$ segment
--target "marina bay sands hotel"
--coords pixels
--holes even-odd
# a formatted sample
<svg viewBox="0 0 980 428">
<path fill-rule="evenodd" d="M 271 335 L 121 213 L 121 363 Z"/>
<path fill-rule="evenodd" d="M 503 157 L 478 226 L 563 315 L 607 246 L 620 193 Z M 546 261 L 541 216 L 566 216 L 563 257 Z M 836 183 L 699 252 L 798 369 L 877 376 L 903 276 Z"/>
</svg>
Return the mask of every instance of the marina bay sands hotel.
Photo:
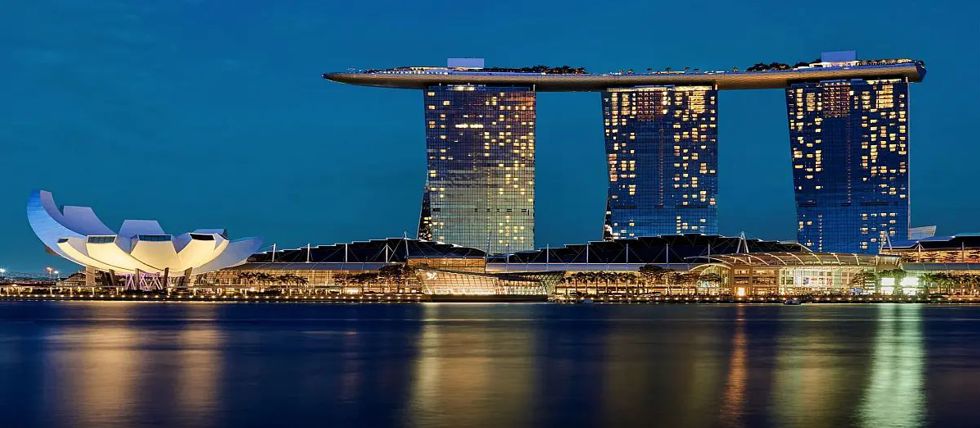
<svg viewBox="0 0 980 428">
<path fill-rule="evenodd" d="M 785 89 L 799 242 L 818 252 L 875 253 L 887 239 L 906 240 L 909 233 L 909 83 L 921 81 L 926 73 L 923 62 L 909 59 L 858 60 L 853 51 L 824 53 L 820 60 L 795 64 L 758 64 L 744 71 L 658 71 L 591 74 L 580 68 L 556 67 L 499 68 L 485 66 L 482 59 L 450 59 L 447 67 L 405 67 L 324 74 L 325 79 L 358 85 L 416 89 L 423 93 L 428 171 L 419 225 L 419 238 L 505 253 L 534 249 L 536 105 L 537 92 L 588 91 L 601 93 L 608 176 L 608 195 L 603 238 L 609 239 L 688 233 L 717 234 L 718 146 L 718 90 Z"/>
</svg>

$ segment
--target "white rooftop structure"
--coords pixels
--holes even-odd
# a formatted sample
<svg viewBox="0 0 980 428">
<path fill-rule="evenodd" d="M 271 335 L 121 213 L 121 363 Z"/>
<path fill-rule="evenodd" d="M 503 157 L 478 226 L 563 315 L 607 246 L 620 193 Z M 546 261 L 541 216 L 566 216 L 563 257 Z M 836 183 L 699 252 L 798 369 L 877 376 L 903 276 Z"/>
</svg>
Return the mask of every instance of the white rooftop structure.
<svg viewBox="0 0 980 428">
<path fill-rule="evenodd" d="M 82 266 L 120 275 L 153 274 L 174 277 L 205 273 L 242 264 L 261 246 L 260 238 L 247 238 L 231 241 L 223 229 L 201 229 L 173 236 L 165 232 L 156 220 L 125 220 L 117 232 L 106 226 L 96 215 L 90 207 L 66 206 L 59 209 L 50 192 L 40 190 L 32 193 L 27 204 L 27 213 L 29 222 L 36 235 L 50 251 Z"/>
</svg>

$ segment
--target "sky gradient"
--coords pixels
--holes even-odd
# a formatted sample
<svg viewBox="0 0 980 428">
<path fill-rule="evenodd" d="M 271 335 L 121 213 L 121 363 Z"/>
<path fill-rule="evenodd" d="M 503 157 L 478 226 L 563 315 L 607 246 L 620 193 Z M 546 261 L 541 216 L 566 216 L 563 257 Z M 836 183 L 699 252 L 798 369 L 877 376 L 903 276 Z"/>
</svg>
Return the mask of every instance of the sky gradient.
<svg viewBox="0 0 980 428">
<path fill-rule="evenodd" d="M 515 66 L 539 64 L 582 66 L 593 72 L 654 68 L 743 69 L 759 61 L 793 63 L 818 57 L 821 51 L 855 49 L 861 58 L 913 57 L 926 61 L 928 77 L 911 89 L 910 165 L 913 225 L 938 224 L 940 234 L 980 231 L 978 191 L 972 187 L 976 161 L 980 59 L 977 3 L 825 1 L 805 7 L 785 2 L 668 3 L 571 1 L 413 2 L 378 0 L 370 2 L 42 1 L 8 4 L 0 17 L 0 151 L 3 175 L 0 199 L 0 266 L 15 271 L 39 271 L 49 264 L 71 270 L 70 265 L 46 254 L 27 224 L 23 206 L 32 188 L 50 189 L 61 204 L 90 205 L 114 228 L 125 218 L 155 218 L 173 234 L 204 227 L 227 227 L 232 237 L 259 236 L 285 247 L 415 234 L 425 172 L 422 96 L 419 91 L 356 87 L 321 80 L 322 72 L 407 65 L 443 65 L 447 56 L 484 56 L 490 66 Z M 791 170 L 783 91 L 723 91 L 719 97 L 719 224 L 721 233 L 773 239 L 796 239 Z M 536 244 L 541 247 L 601 238 L 606 186 L 600 100 L 597 93 L 543 93 L 538 96 Z"/>
</svg>

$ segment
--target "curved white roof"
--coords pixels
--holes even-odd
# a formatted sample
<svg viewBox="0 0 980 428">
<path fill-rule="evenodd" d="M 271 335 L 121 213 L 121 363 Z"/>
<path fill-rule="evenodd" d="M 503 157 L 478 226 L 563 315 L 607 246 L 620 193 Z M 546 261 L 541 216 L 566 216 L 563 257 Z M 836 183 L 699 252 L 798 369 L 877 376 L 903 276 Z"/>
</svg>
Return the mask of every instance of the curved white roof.
<svg viewBox="0 0 980 428">
<path fill-rule="evenodd" d="M 27 214 L 30 225 L 43 244 L 53 252 L 77 264 L 120 274 L 132 274 L 137 271 L 161 274 L 166 271 L 173 276 L 182 276 L 189 268 L 194 275 L 241 264 L 262 245 L 259 238 L 246 238 L 234 241 L 227 240 L 225 229 L 201 229 L 178 235 L 167 234 L 156 220 L 125 220 L 118 232 L 114 232 L 101 221 L 90 207 L 67 206 L 59 210 L 50 192 L 40 190 L 32 193 L 27 203 Z"/>
</svg>

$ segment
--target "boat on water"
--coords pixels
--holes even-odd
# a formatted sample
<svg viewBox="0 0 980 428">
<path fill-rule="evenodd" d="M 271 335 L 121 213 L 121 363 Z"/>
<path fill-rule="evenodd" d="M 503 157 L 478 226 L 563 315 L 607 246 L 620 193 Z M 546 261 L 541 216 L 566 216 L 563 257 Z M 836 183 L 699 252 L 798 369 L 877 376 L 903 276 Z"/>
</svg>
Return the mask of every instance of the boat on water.
<svg viewBox="0 0 980 428">
<path fill-rule="evenodd" d="M 802 300 L 798 298 L 788 298 L 782 303 L 785 305 L 802 305 Z"/>
</svg>

